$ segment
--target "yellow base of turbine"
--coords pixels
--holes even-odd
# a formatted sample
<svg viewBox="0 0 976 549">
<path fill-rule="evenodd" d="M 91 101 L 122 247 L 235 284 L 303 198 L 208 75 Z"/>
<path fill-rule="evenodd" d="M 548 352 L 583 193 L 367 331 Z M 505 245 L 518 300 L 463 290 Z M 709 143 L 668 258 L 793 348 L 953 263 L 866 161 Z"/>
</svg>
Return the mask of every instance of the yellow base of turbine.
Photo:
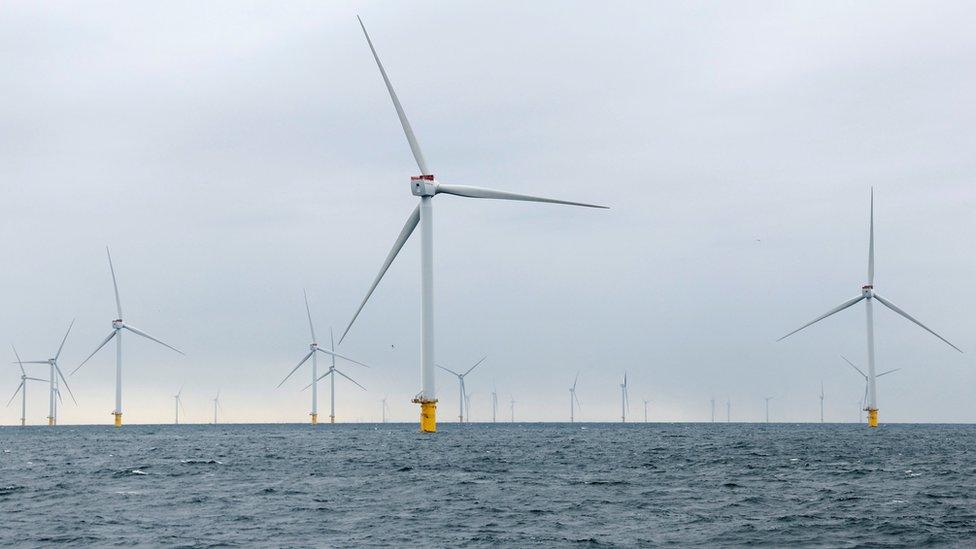
<svg viewBox="0 0 976 549">
<path fill-rule="evenodd" d="M 872 428 L 878 428 L 878 412 L 877 408 L 872 410 L 868 410 L 868 426 Z"/>
<path fill-rule="evenodd" d="M 316 413 L 312 413 L 310 414 L 311 418 L 311 424 L 313 425 L 317 425 L 318 421 L 318 414 Z"/>
<path fill-rule="evenodd" d="M 436 432 L 436 408 L 437 400 L 432 400 L 414 399 L 413 402 L 421 404 L 420 425 L 420 432 Z"/>
<path fill-rule="evenodd" d="M 330 415 L 330 424 L 334 424 L 335 422 L 335 417 L 334 415 Z"/>
<path fill-rule="evenodd" d="M 48 424 L 49 426 L 53 426 L 57 424 L 56 423 L 55 418 L 51 417 L 48 417 L 49 422 Z"/>
<path fill-rule="evenodd" d="M 122 426 L 122 413 L 120 412 L 115 412 L 113 413 L 114 419 L 114 425 L 117 429 L 118 428 Z"/>
</svg>

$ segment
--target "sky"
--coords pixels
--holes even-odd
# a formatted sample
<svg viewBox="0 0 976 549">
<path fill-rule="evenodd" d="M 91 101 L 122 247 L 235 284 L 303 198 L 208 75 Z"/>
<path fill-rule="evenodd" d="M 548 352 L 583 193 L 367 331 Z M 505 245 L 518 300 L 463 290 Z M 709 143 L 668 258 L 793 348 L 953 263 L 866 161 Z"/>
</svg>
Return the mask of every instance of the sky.
<svg viewBox="0 0 976 549">
<path fill-rule="evenodd" d="M 458 370 L 488 357 L 468 378 L 473 421 L 491 420 L 490 392 L 498 391 L 500 420 L 514 398 L 517 421 L 566 421 L 570 386 L 578 371 L 583 421 L 619 421 L 621 377 L 629 374 L 632 419 L 641 420 L 645 398 L 652 421 L 706 421 L 714 397 L 720 420 L 730 400 L 733 421 L 762 421 L 767 395 L 773 421 L 818 421 L 821 382 L 827 421 L 856 421 L 864 383 L 839 355 L 866 366 L 865 310 L 859 305 L 777 344 L 777 338 L 859 293 L 866 280 L 869 192 L 876 189 L 876 290 L 966 351 L 962 355 L 888 310 L 875 308 L 878 369 L 902 368 L 878 381 L 881 422 L 971 422 L 976 420 L 975 258 L 970 249 L 976 202 L 976 37 L 971 26 L 976 7 L 970 2 L 226 2 L 14 2 L 0 10 L 0 250 L 0 340 L 14 344 L 24 360 L 52 357 L 71 319 L 76 320 L 60 361 L 67 374 L 109 333 L 116 312 L 104 246 L 111 246 L 126 321 L 185 351 L 185 357 L 136 336 L 125 337 L 123 378 L 125 423 L 170 422 L 181 385 L 188 423 L 212 421 L 212 399 L 219 389 L 227 422 L 307 422 L 310 369 L 274 388 L 307 351 L 310 338 L 301 291 L 307 290 L 320 341 L 347 325 L 413 206 L 408 182 L 417 169 L 355 16 L 362 15 L 437 180 L 610 205 L 604 210 L 440 196 L 434 201 L 436 362 Z M 403 249 L 338 351 L 371 366 L 337 364 L 368 391 L 340 379 L 336 385 L 338 422 L 378 421 L 383 397 L 388 397 L 391 420 L 416 422 L 419 384 L 419 246 L 415 235 Z M 79 404 L 65 401 L 61 423 L 108 423 L 114 403 L 114 348 L 106 347 L 68 380 Z M 439 420 L 457 416 L 457 381 L 438 372 Z M 46 422 L 47 389 L 39 383 L 28 389 L 28 423 Z M 0 379 L 5 404 L 19 382 L 17 365 L 7 364 Z M 0 424 L 15 424 L 20 416 L 19 401 L 0 410 Z M 320 419 L 328 415 L 328 388 L 320 394 Z"/>
</svg>

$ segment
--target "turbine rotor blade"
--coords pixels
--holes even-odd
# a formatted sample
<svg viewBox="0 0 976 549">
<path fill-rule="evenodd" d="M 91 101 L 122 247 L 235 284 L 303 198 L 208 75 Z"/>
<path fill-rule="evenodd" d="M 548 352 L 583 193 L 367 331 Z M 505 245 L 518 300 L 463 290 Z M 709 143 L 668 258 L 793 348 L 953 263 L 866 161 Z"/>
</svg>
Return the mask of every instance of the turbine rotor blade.
<svg viewBox="0 0 976 549">
<path fill-rule="evenodd" d="M 127 324 L 123 324 L 123 328 L 143 337 L 158 343 L 166 347 L 179 353 L 180 354 L 184 355 L 186 354 L 182 351 L 158 339 L 139 329 Z"/>
<path fill-rule="evenodd" d="M 276 389 L 281 387 L 295 372 L 300 367 L 314 354 L 314 350 L 310 350 L 303 358 L 276 387 Z"/>
<path fill-rule="evenodd" d="M 73 319 L 70 324 L 64 336 L 57 352 L 54 358 L 55 362 L 59 358 L 65 344 L 67 338 L 73 326 L 75 319 Z"/>
<path fill-rule="evenodd" d="M 361 18 L 357 16 L 375 61 L 390 95 L 400 122 L 414 157 L 420 170 L 423 175 L 430 175 L 423 154 L 402 106 L 395 92 L 391 82 L 379 58 L 375 48 Z"/>
<path fill-rule="evenodd" d="M 77 405 L 77 401 L 72 392 L 69 385 L 66 380 L 59 366 L 55 360 L 54 366 L 56 373 L 63 383 L 74 403 Z"/>
<path fill-rule="evenodd" d="M 44 383 L 49 383 L 49 380 L 39 378 L 31 377 L 25 377 L 24 379 L 35 381 L 46 382 Z"/>
<path fill-rule="evenodd" d="M 878 299 L 881 303 L 893 311 L 927 331 L 954 349 L 961 353 L 964 352 L 943 337 L 926 326 L 903 310 L 896 306 L 896 305 L 875 293 L 874 298 Z"/>
<path fill-rule="evenodd" d="M 354 380 L 350 377 L 340 371 L 336 369 L 337 370 L 332 370 L 336 373 L 342 376 L 353 383 L 358 386 L 363 390 L 366 391 L 366 388 L 362 385 Z"/>
<path fill-rule="evenodd" d="M 844 360 L 853 368 L 866 380 L 868 379 L 866 374 L 855 365 L 848 359 L 844 356 L 840 355 L 843 360 Z"/>
<path fill-rule="evenodd" d="M 302 389 L 304 391 L 311 387 L 313 384 L 318 382 L 319 381 L 332 374 L 333 371 L 336 371 L 333 369 L 331 369 L 324 374 L 318 377 L 314 382 L 307 385 Z"/>
<path fill-rule="evenodd" d="M 419 223 L 420 219 L 420 205 L 418 204 L 408 218 L 383 264 L 378 275 L 376 276 L 365 297 L 340 338 L 339 343 L 341 344 L 377 286 L 399 252 Z"/>
<path fill-rule="evenodd" d="M 22 373 L 22 375 L 26 375 L 26 373 L 23 367 L 23 363 L 19 356 L 18 352 L 16 350 L 15 345 L 14 347 L 12 343 L 11 345 L 13 350 L 16 358 L 17 358 L 17 362 Z"/>
<path fill-rule="evenodd" d="M 436 367 L 448 372 L 460 378 L 462 377 L 462 374 L 459 374 L 459 373 L 445 367 L 438 365 L 440 364 L 435 364 Z"/>
<path fill-rule="evenodd" d="M 315 347 L 318 351 L 333 357 L 337 357 L 358 365 L 368 368 L 370 367 L 365 364 L 333 351 L 326 350 L 320 347 Z"/>
<path fill-rule="evenodd" d="M 874 190 L 872 186 L 871 190 L 870 209 L 870 232 L 869 251 L 868 274 L 868 282 L 873 287 L 875 266 L 874 253 Z"/>
<path fill-rule="evenodd" d="M 69 375 L 73 375 L 76 372 L 83 366 L 102 348 L 113 338 L 117 335 L 117 330 L 113 330 L 99 345 L 81 364 L 69 373 Z"/>
<path fill-rule="evenodd" d="M 888 370 L 879 374 L 876 375 L 876 377 L 880 377 L 885 375 L 899 371 L 902 368 L 896 368 L 894 369 Z"/>
<path fill-rule="evenodd" d="M 308 319 L 311 334 L 312 342 L 317 344 L 316 334 L 315 336 L 314 328 L 310 312 L 309 302 L 308 301 L 307 292 L 303 289 L 304 296 Z"/>
<path fill-rule="evenodd" d="M 112 275 L 115 298 L 117 304 L 117 308 L 118 318 L 121 319 L 122 317 L 122 311 L 120 301 L 119 293 L 116 276 L 109 248 L 106 245 L 106 250 L 110 267 L 111 275 Z"/>
<path fill-rule="evenodd" d="M 478 187 L 442 184 L 438 183 L 436 187 L 436 194 L 448 194 L 470 198 L 491 199 L 537 202 L 577 206 L 604 209 L 609 209 L 609 207 L 600 205 L 546 198 Z"/>
<path fill-rule="evenodd" d="M 575 395 L 575 389 L 576 389 L 580 373 L 581 372 L 577 372 L 574 382 L 572 386 L 572 389 L 574 392 Z"/>
<path fill-rule="evenodd" d="M 25 381 L 21 379 L 21 383 L 20 383 L 10 399 L 7 403 L 6 406 L 7 408 L 11 404 L 21 390 L 23 387 L 24 389 Z"/>
<path fill-rule="evenodd" d="M 779 338 L 777 341 L 781 341 L 786 338 L 834 314 L 852 306 L 865 298 L 864 294 L 848 301 L 807 323 L 793 331 Z"/>
<path fill-rule="evenodd" d="M 479 365 L 486 360 L 487 356 L 488 355 L 485 355 L 465 372 L 464 375 L 467 375 Z"/>
</svg>

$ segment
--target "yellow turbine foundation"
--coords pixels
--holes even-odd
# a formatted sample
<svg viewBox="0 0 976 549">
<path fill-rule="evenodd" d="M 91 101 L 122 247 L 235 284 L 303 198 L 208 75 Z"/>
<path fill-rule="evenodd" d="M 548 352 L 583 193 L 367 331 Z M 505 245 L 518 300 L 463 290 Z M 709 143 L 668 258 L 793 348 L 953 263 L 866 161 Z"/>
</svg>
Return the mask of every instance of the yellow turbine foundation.
<svg viewBox="0 0 976 549">
<path fill-rule="evenodd" d="M 52 417 L 48 417 L 49 422 L 49 426 L 53 426 L 56 424 L 55 420 L 56 419 Z"/>
<path fill-rule="evenodd" d="M 868 426 L 872 428 L 878 428 L 878 409 L 872 409 L 868 411 Z"/>
<path fill-rule="evenodd" d="M 317 425 L 318 421 L 317 416 L 318 418 L 318 414 L 316 413 L 311 413 L 311 421 L 312 425 Z"/>
<path fill-rule="evenodd" d="M 436 432 L 436 406 L 437 400 L 427 400 L 415 399 L 413 402 L 421 404 L 420 425 L 421 432 Z"/>
<path fill-rule="evenodd" d="M 113 413 L 114 417 L 114 426 L 118 428 L 122 426 L 122 413 L 120 412 L 115 412 Z"/>
<path fill-rule="evenodd" d="M 334 415 L 330 415 L 330 423 L 333 424 L 335 423 L 335 417 Z"/>
</svg>

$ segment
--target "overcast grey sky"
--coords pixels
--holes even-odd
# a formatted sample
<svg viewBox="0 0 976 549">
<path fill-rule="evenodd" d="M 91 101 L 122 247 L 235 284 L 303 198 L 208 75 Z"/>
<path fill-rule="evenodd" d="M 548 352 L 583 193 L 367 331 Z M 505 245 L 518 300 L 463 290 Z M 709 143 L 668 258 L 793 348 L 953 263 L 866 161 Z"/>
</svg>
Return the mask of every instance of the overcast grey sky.
<svg viewBox="0 0 976 549">
<path fill-rule="evenodd" d="M 188 421 L 209 421 L 211 397 L 221 388 L 227 421 L 308 421 L 307 371 L 278 390 L 273 388 L 306 351 L 309 343 L 301 290 L 307 287 L 319 333 L 346 325 L 415 202 L 407 186 L 417 170 L 354 15 L 362 14 L 435 174 L 443 181 L 609 204 L 611 211 L 442 197 L 436 199 L 435 286 L 438 363 L 464 368 L 486 353 L 489 359 L 469 378 L 474 420 L 487 420 L 493 382 L 503 403 L 514 395 L 519 420 L 565 420 L 569 386 L 579 369 L 583 420 L 616 420 L 621 375 L 630 372 L 633 417 L 650 398 L 653 420 L 705 420 L 710 398 L 731 399 L 733 420 L 761 420 L 763 396 L 773 395 L 773 420 L 807 421 L 817 416 L 819 383 L 825 386 L 827 420 L 853 421 L 863 385 L 838 354 L 866 363 L 863 307 L 853 308 L 781 343 L 776 338 L 857 293 L 866 276 L 869 188 L 876 187 L 877 289 L 967 352 L 961 355 L 887 310 L 876 312 L 879 369 L 904 368 L 879 382 L 880 421 L 974 421 L 976 263 L 970 249 L 976 188 L 976 35 L 971 31 L 976 8 L 969 2 L 355 2 L 63 3 L 5 2 L 0 12 L 0 228 L 5 267 L 0 270 L 0 337 L 16 344 L 24 359 L 49 357 L 71 318 L 77 318 L 62 364 L 73 369 L 109 331 L 115 305 L 103 246 L 112 246 L 126 320 L 187 351 L 186 358 L 130 336 L 125 346 L 125 418 L 128 423 L 172 421 L 172 396 L 184 382 Z M 410 240 L 340 349 L 374 367 L 340 366 L 370 390 L 337 383 L 339 421 L 378 420 L 380 398 L 389 394 L 394 419 L 414 422 L 418 409 L 408 401 L 419 389 L 419 246 Z M 69 380 L 81 404 L 64 407 L 62 423 L 109 423 L 113 404 L 114 356 L 107 348 Z M 440 421 L 457 415 L 456 383 L 439 375 Z M 28 420 L 40 424 L 48 411 L 46 389 L 30 388 Z M 19 380 L 15 365 L 0 380 L 6 402 Z M 20 406 L 0 409 L 0 424 L 16 423 Z"/>
</svg>

